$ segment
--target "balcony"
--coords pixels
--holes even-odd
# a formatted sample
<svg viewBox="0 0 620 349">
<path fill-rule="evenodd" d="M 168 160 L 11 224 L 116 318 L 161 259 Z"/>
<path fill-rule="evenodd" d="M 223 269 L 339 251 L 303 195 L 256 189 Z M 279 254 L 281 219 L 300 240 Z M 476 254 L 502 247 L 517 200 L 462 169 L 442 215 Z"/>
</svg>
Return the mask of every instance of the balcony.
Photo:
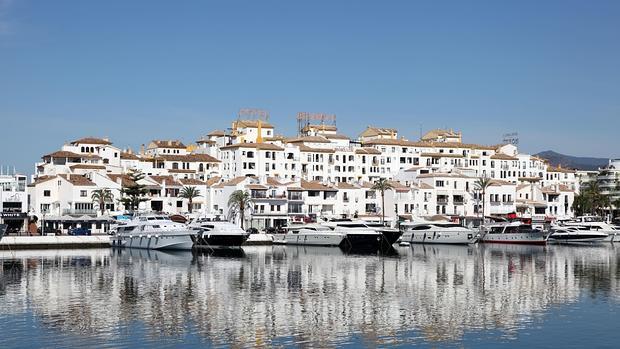
<svg viewBox="0 0 620 349">
<path fill-rule="evenodd" d="M 97 214 L 97 210 L 95 209 L 63 209 L 62 214 L 63 215 L 95 215 Z"/>
<path fill-rule="evenodd" d="M 447 205 L 448 203 L 448 199 L 439 199 L 438 197 L 437 202 L 437 204 L 442 205 Z"/>
</svg>

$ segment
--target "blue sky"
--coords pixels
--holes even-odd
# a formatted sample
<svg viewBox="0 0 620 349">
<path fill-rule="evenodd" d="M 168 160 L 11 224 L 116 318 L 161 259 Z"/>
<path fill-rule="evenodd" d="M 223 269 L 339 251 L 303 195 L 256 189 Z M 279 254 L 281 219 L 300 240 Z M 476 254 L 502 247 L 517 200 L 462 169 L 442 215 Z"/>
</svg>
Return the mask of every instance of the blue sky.
<svg viewBox="0 0 620 349">
<path fill-rule="evenodd" d="M 109 136 L 119 147 L 136 147 L 154 138 L 172 138 L 190 142 L 212 129 L 227 127 L 240 108 L 262 108 L 269 111 L 279 133 L 294 134 L 297 111 L 336 113 L 341 132 L 354 136 L 368 125 L 400 128 L 402 135 L 415 140 L 420 131 L 444 126 L 464 131 L 464 141 L 497 144 L 504 132 L 519 131 L 522 152 L 535 152 L 550 149 L 570 154 L 610 157 L 620 156 L 620 1 L 304 1 L 84 1 L 0 0 L 0 162 L 28 173 L 41 155 L 58 149 L 63 142 L 85 136 Z"/>
</svg>

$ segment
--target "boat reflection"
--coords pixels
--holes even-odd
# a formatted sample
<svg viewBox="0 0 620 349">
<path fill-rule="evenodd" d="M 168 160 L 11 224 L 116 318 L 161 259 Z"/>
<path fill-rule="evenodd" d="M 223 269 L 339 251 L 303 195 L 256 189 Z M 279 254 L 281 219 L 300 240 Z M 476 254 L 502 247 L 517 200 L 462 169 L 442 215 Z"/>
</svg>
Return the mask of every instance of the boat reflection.
<svg viewBox="0 0 620 349">
<path fill-rule="evenodd" d="M 5 313 L 22 314 L 30 311 L 43 326 L 79 337 L 104 338 L 108 341 L 126 337 L 129 324 L 142 323 L 152 341 L 162 338 L 182 338 L 190 334 L 199 336 L 204 342 L 213 345 L 230 344 L 234 346 L 285 344 L 328 346 L 348 342 L 354 335 L 367 345 L 378 346 L 397 343 L 451 342 L 460 341 L 467 332 L 494 330 L 509 340 L 546 312 L 550 306 L 575 302 L 582 296 L 601 296 L 619 302 L 620 287 L 619 254 L 613 246 L 587 246 L 578 248 L 563 246 L 530 246 L 482 244 L 478 246 L 420 245 L 398 248 L 389 256 L 377 254 L 349 254 L 337 248 L 298 246 L 248 246 L 241 249 L 223 251 L 167 252 L 131 249 L 52 252 L 38 257 L 40 251 L 0 254 L 0 299 Z"/>
</svg>

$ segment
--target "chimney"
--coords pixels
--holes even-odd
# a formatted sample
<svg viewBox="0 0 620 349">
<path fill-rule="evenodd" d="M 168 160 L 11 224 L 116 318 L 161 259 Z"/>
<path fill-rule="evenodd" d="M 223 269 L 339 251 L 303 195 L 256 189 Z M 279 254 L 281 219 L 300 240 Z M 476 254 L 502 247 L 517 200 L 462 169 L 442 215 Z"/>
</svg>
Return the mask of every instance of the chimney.
<svg viewBox="0 0 620 349">
<path fill-rule="evenodd" d="M 143 144 L 141 144 L 140 149 L 140 155 L 144 155 L 144 154 L 145 150 L 144 152 L 145 145 Z"/>
</svg>

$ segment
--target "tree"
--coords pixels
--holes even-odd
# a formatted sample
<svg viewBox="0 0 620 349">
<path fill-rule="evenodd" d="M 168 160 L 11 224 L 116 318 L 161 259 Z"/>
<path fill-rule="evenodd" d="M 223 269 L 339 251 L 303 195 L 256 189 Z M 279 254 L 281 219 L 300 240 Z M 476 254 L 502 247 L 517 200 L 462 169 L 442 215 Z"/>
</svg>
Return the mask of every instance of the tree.
<svg viewBox="0 0 620 349">
<path fill-rule="evenodd" d="M 241 229 L 244 229 L 244 224 L 245 214 L 246 210 L 251 210 L 253 206 L 253 201 L 249 193 L 242 190 L 235 190 L 230 196 L 228 201 L 228 205 L 230 214 L 235 215 L 239 214 L 241 225 Z"/>
<path fill-rule="evenodd" d="M 138 170 L 131 169 L 128 175 L 129 179 L 127 182 L 130 184 L 122 187 L 121 192 L 121 201 L 127 210 L 128 207 L 130 211 L 137 211 L 141 202 L 149 201 L 145 196 L 148 194 L 148 190 L 145 185 L 140 184 L 137 182 L 145 178 L 144 174 Z"/>
<path fill-rule="evenodd" d="M 486 198 L 486 192 L 487 188 L 491 185 L 492 181 L 491 179 L 485 176 L 481 177 L 480 177 L 474 182 L 474 186 L 476 190 L 481 192 L 482 200 L 482 215 L 483 223 L 485 218 Z"/>
<path fill-rule="evenodd" d="M 93 191 L 91 195 L 91 200 L 98 205 L 102 215 L 105 213 L 105 207 L 106 203 L 110 203 L 114 201 L 114 196 L 110 189 L 104 188 L 100 189 L 98 189 Z"/>
<path fill-rule="evenodd" d="M 189 186 L 184 186 L 186 187 L 183 187 L 179 194 L 179 197 L 188 199 L 188 210 L 191 215 L 193 208 L 193 199 L 200 196 L 200 191 L 198 188 Z"/>
<path fill-rule="evenodd" d="M 393 189 L 393 185 L 386 179 L 385 178 L 381 178 L 375 182 L 371 189 L 380 192 L 382 201 L 381 205 L 382 219 L 381 221 L 383 225 L 384 224 L 385 218 L 385 191 Z"/>
</svg>

